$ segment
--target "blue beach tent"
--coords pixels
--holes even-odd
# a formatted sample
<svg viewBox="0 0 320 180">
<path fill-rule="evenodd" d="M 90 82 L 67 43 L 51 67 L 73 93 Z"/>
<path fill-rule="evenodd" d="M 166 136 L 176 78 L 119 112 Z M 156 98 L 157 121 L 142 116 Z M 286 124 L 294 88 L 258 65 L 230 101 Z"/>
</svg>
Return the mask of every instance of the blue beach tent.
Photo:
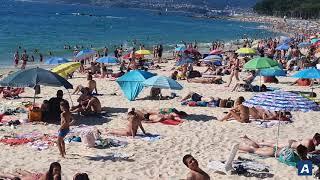
<svg viewBox="0 0 320 180">
<path fill-rule="evenodd" d="M 143 82 L 147 79 L 151 77 L 156 76 L 150 72 L 138 70 L 134 70 L 125 74 L 116 80 L 116 81 L 119 85 L 125 96 L 129 101 L 134 101 L 135 99 L 143 89 L 144 85 Z"/>
</svg>

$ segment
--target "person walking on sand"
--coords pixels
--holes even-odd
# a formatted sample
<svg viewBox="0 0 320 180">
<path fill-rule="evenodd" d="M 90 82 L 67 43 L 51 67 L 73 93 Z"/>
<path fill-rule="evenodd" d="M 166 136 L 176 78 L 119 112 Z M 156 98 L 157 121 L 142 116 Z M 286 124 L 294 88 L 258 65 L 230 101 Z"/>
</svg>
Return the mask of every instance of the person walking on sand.
<svg viewBox="0 0 320 180">
<path fill-rule="evenodd" d="M 64 158 L 66 154 L 65 149 L 65 145 L 64 140 L 65 136 L 69 133 L 69 129 L 70 125 L 74 122 L 72 119 L 70 111 L 69 103 L 66 101 L 62 101 L 60 104 L 61 112 L 62 110 L 61 117 L 61 125 L 58 132 L 58 146 L 60 154 L 63 158 Z"/>
<path fill-rule="evenodd" d="M 198 162 L 192 155 L 188 154 L 183 157 L 183 162 L 190 170 L 190 171 L 187 176 L 187 180 L 210 180 L 210 176 L 205 172 L 201 169 L 199 167 Z"/>
<path fill-rule="evenodd" d="M 19 63 L 19 54 L 18 50 L 17 50 L 14 55 L 14 63 L 15 67 L 17 67 Z"/>
<path fill-rule="evenodd" d="M 233 61 L 229 63 L 233 63 L 232 66 L 231 70 L 233 71 L 231 72 L 229 82 L 226 87 L 229 87 L 233 79 L 234 76 L 238 82 L 240 81 L 239 76 L 240 65 L 240 61 L 238 57 L 238 54 L 234 54 Z"/>
</svg>

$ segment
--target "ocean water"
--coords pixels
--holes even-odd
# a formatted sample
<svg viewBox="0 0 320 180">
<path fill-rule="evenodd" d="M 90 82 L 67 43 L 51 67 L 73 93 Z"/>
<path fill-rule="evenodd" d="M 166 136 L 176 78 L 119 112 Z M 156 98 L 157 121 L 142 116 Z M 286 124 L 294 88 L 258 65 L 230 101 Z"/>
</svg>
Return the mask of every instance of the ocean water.
<svg viewBox="0 0 320 180">
<path fill-rule="evenodd" d="M 158 11 L 154 11 L 138 9 L 132 9 L 112 8 L 82 5 L 73 5 L 51 4 L 26 1 L 1 0 L 0 9 L 0 66 L 12 64 L 13 53 L 21 46 L 21 50 L 26 49 L 30 55 L 37 49 L 47 57 L 50 50 L 54 56 L 63 56 L 68 57 L 72 56 L 72 51 L 63 49 L 65 43 L 72 46 L 79 45 L 90 47 L 101 48 L 106 46 L 112 51 L 115 45 L 123 44 L 126 47 L 132 47 L 134 39 L 138 44 L 141 43 L 151 46 L 159 43 L 164 44 L 168 48 L 173 45 L 182 41 L 212 42 L 214 40 L 222 40 L 226 41 L 240 38 L 245 34 L 252 38 L 270 37 L 276 34 L 257 27 L 261 24 L 253 23 L 248 23 L 226 20 L 202 19 L 189 17 L 186 13 L 164 12 L 160 16 Z M 38 55 L 34 54 L 37 61 Z"/>
</svg>

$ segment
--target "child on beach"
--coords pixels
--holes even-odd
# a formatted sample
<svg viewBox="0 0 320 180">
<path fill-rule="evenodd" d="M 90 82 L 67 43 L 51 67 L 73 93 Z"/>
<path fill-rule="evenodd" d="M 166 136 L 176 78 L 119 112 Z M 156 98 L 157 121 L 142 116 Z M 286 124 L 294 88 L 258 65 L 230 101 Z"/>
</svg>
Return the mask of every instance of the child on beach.
<svg viewBox="0 0 320 180">
<path fill-rule="evenodd" d="M 63 101 L 61 102 L 60 103 L 60 107 L 62 112 L 61 115 L 61 127 L 59 128 L 58 135 L 58 146 L 60 154 L 63 157 L 63 159 L 66 154 L 65 149 L 64 137 L 69 133 L 69 126 L 74 122 L 72 119 L 70 111 L 69 103 L 67 101 Z"/>
</svg>

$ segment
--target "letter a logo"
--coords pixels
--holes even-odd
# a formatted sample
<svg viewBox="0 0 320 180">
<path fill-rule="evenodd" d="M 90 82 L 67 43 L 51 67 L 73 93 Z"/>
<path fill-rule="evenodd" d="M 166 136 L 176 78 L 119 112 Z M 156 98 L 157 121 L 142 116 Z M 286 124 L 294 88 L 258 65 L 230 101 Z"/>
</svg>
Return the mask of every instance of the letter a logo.
<svg viewBox="0 0 320 180">
<path fill-rule="evenodd" d="M 298 175 L 301 176 L 311 176 L 312 174 L 312 162 L 310 161 L 299 161 L 297 164 L 298 171 Z"/>
</svg>

